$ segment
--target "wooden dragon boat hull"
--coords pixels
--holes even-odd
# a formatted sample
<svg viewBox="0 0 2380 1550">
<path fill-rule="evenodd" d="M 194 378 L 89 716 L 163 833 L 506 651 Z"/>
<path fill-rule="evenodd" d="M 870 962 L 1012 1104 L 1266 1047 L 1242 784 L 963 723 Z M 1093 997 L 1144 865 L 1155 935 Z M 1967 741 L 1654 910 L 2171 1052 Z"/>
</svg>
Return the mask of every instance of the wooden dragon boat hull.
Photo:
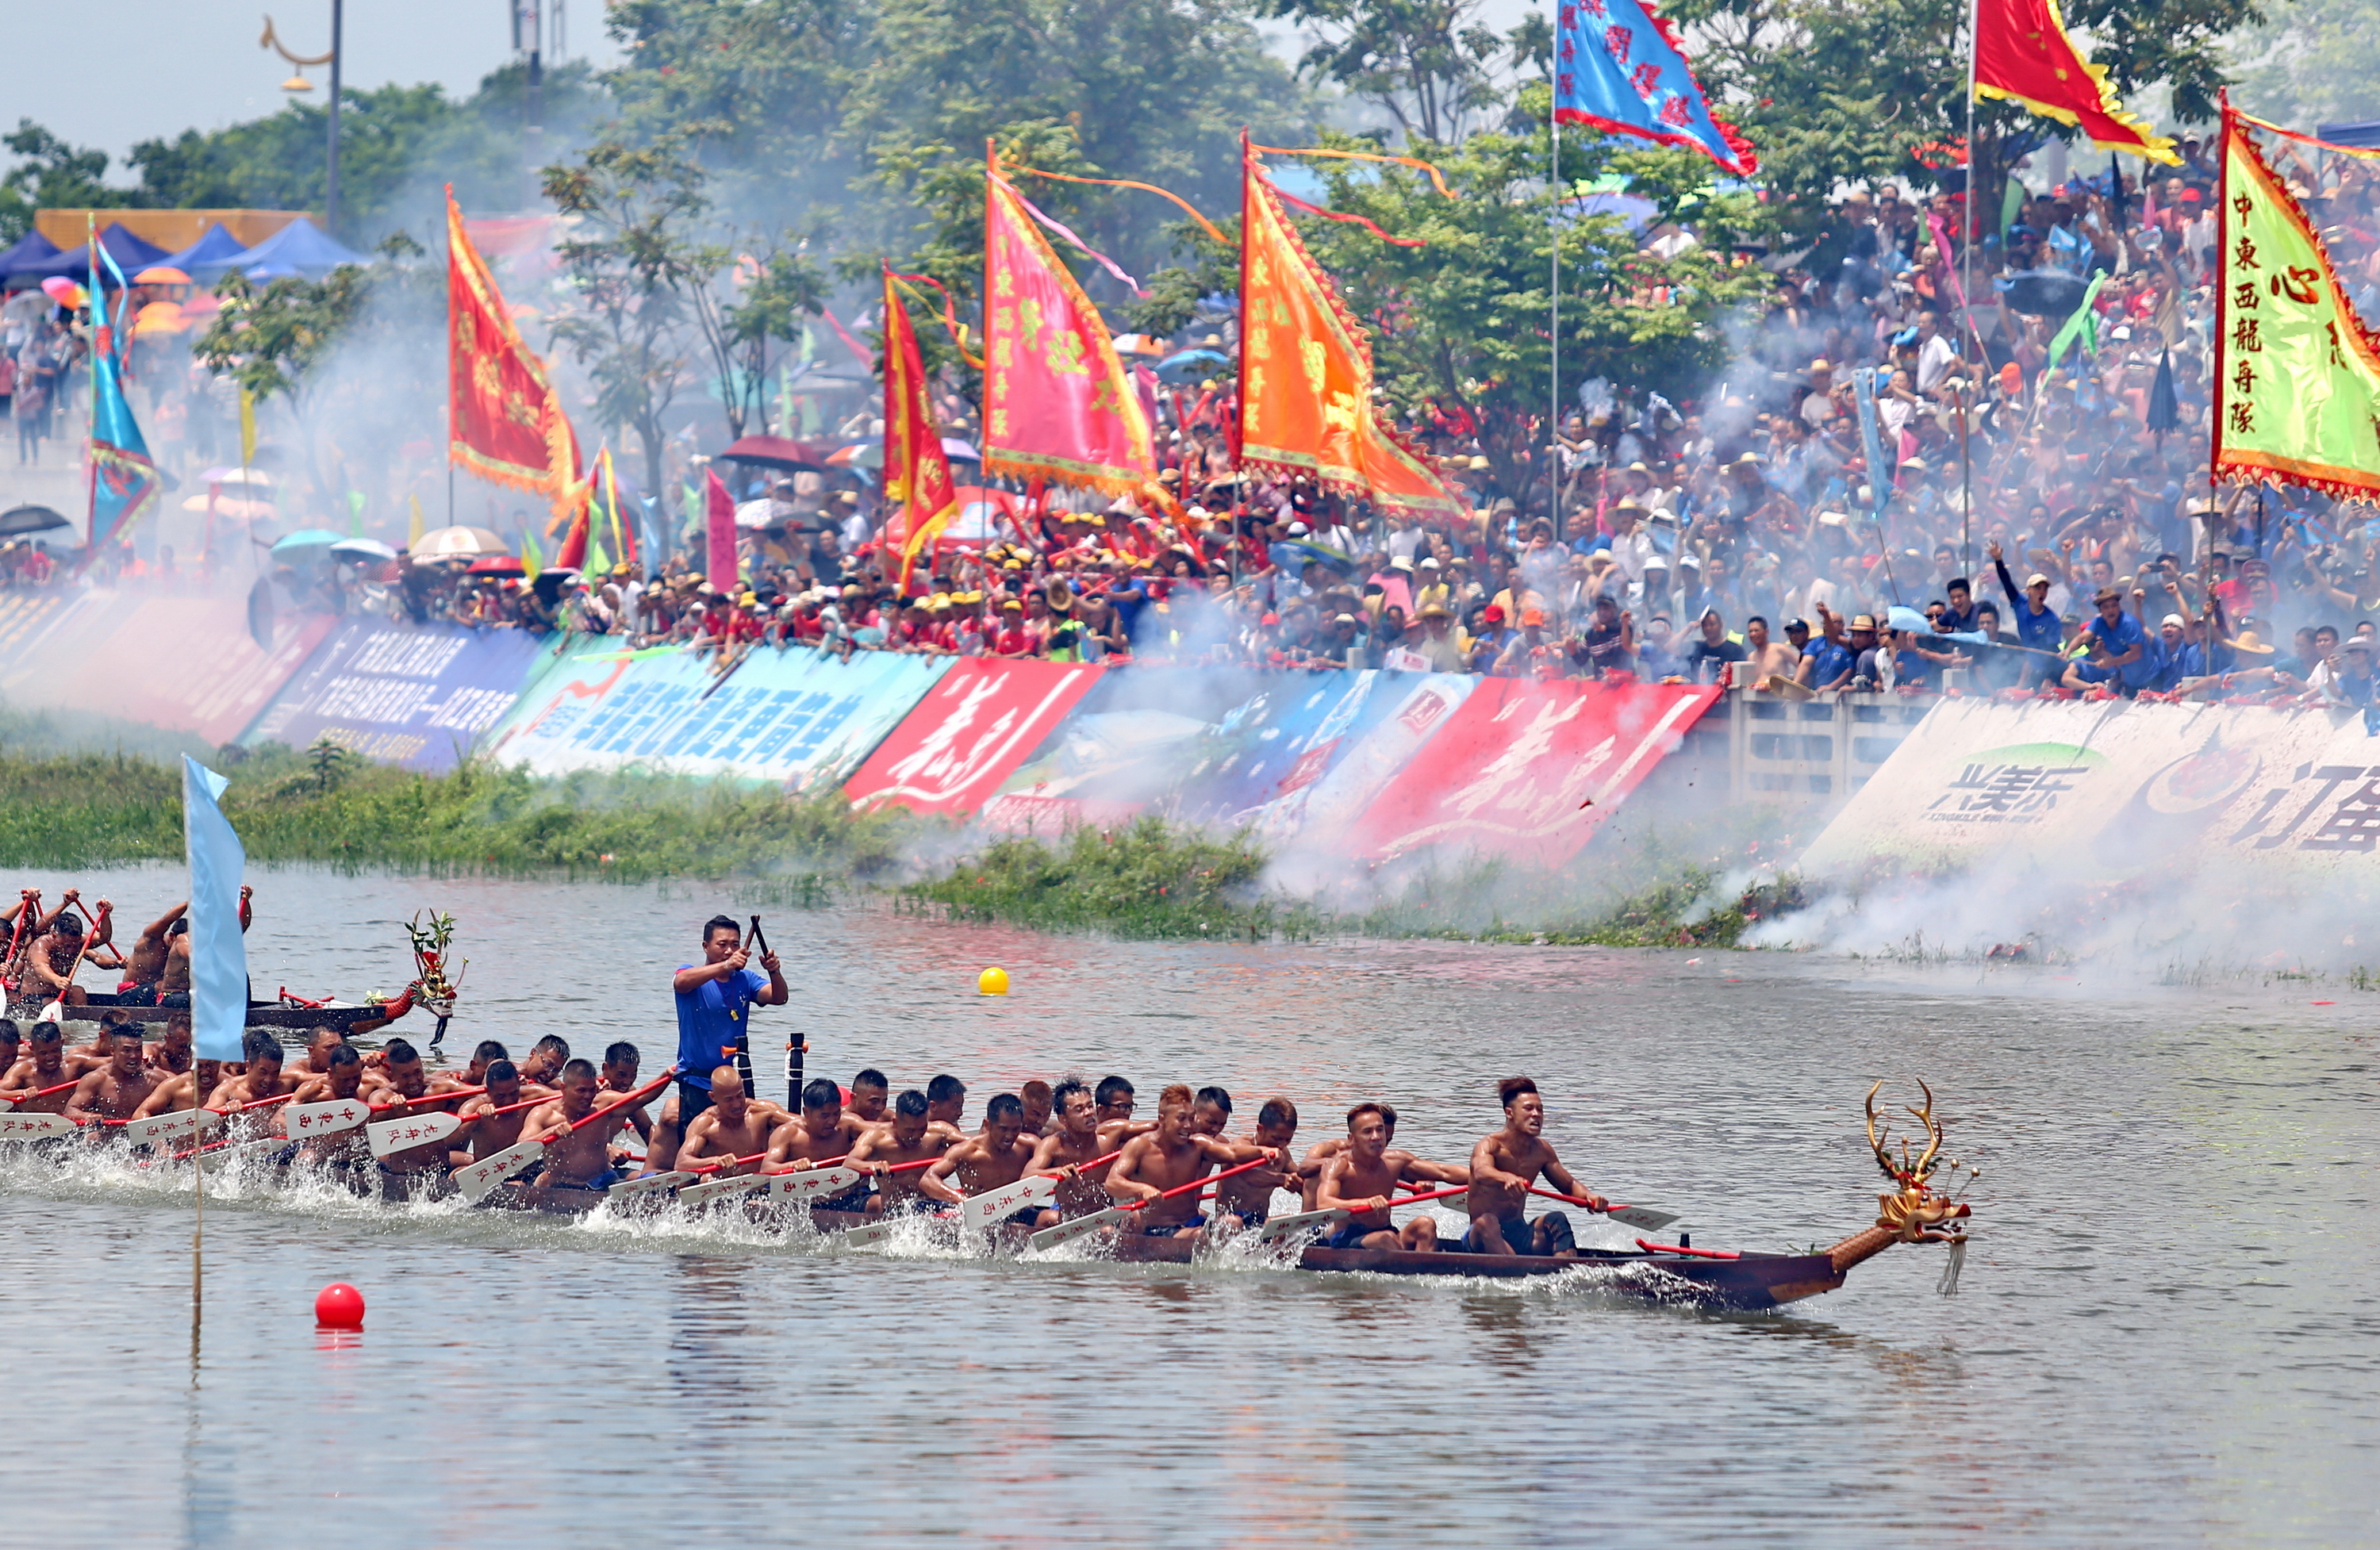
<svg viewBox="0 0 2380 1550">
<path fill-rule="evenodd" d="M 386 1023 L 388 1008 L 383 1005 L 331 1005 L 320 1007 L 295 1006 L 277 1001 L 249 1003 L 245 1026 L 309 1033 L 322 1027 L 334 1027 L 350 1034 L 369 1032 Z M 101 1011 L 122 1009 L 136 1023 L 162 1025 L 178 1009 L 145 1004 L 130 1004 L 115 992 L 89 991 L 85 1003 L 68 1010 L 68 1022 L 96 1022 Z M 38 1009 L 34 1003 L 21 1003 L 10 1013 L 22 1021 L 30 1020 Z"/>
</svg>

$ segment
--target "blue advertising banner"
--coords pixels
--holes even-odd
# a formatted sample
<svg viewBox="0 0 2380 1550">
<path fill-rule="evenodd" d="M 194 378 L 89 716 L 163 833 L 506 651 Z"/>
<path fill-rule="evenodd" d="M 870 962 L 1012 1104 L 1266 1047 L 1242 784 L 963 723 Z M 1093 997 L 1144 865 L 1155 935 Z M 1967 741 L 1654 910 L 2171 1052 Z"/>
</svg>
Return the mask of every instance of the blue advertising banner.
<svg viewBox="0 0 2380 1550">
<path fill-rule="evenodd" d="M 954 660 L 864 651 L 846 660 L 813 649 L 756 649 L 722 680 L 709 657 L 674 648 L 632 653 L 601 637 L 589 637 L 543 674 L 488 741 L 491 757 L 551 776 L 587 769 L 759 780 L 800 790 L 842 782 L 919 701 Z"/>
<path fill-rule="evenodd" d="M 426 771 L 450 770 L 514 707 L 547 640 L 518 629 L 475 630 L 455 625 L 415 626 L 384 620 L 351 620 L 341 624 L 285 684 L 241 741 L 249 745 L 276 742 L 302 747 L 324 739 L 368 757 Z"/>
</svg>

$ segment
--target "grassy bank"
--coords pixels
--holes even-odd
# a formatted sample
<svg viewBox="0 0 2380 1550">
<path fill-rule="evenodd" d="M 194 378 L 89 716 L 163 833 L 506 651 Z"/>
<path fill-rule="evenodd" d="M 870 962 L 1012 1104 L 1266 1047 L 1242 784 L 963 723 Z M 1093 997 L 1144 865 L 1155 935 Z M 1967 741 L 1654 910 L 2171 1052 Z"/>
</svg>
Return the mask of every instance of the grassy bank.
<svg viewBox="0 0 2380 1550">
<path fill-rule="evenodd" d="M 521 772 L 469 764 L 438 777 L 364 763 L 329 750 L 269 749 L 229 765 L 225 806 L 253 860 L 501 872 L 558 869 L 636 879 L 669 876 L 810 876 L 863 881 L 891 872 L 924 826 L 905 814 L 854 815 L 832 793 L 808 799 L 705 781 L 607 775 L 540 781 Z M 180 774 L 164 763 L 128 755 L 86 755 L 0 759 L 0 864 L 63 867 L 182 856 Z"/>
<path fill-rule="evenodd" d="M 302 751 L 273 747 L 215 762 L 231 779 L 224 804 L 253 860 L 415 870 L 605 878 L 631 882 L 668 877 L 765 878 L 784 889 L 789 902 L 816 902 L 856 890 L 885 890 L 899 909 L 1043 929 L 1172 938 L 1307 939 L 1322 934 L 1628 946 L 1731 946 L 1759 916 L 1800 902 L 1790 888 L 1749 889 L 1736 875 L 1745 851 L 1737 829 L 1664 834 L 1613 826 L 1586 861 L 1551 871 L 1486 860 L 1451 872 L 1388 871 L 1366 878 L 1360 904 L 1296 898 L 1266 885 L 1272 856 L 1251 834 L 1215 836 L 1147 817 L 1121 829 L 997 839 L 936 866 L 919 860 L 953 839 L 944 824 L 895 810 L 857 815 L 832 791 L 811 798 L 713 781 L 624 775 L 584 775 L 549 781 L 475 763 L 434 777 L 367 763 L 322 745 Z M 0 866 L 69 868 L 182 856 L 179 769 L 166 759 L 122 751 L 0 758 Z"/>
</svg>

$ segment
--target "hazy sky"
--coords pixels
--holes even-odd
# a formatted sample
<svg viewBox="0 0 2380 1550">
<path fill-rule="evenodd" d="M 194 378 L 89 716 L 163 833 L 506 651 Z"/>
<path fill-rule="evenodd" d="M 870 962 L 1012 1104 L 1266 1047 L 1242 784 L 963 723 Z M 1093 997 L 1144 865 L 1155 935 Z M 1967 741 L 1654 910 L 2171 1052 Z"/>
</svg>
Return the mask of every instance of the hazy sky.
<svg viewBox="0 0 2380 1550">
<path fill-rule="evenodd" d="M 290 69 L 275 52 L 258 47 L 265 13 L 291 52 L 313 56 L 329 51 L 330 0 L 0 0 L 0 34 L 12 41 L 10 67 L 0 74 L 0 128 L 30 117 L 76 145 L 103 148 L 115 158 L 109 180 L 128 184 L 120 160 L 136 140 L 174 136 L 186 127 L 211 129 L 277 111 Z M 511 57 L 508 0 L 345 0 L 346 81 L 349 88 L 436 80 L 455 95 L 468 95 L 481 77 Z M 544 0 L 564 6 L 570 54 L 609 61 L 614 53 L 602 34 L 600 0 Z M 312 67 L 313 102 L 327 96 L 327 69 Z M 106 63 L 89 69 L 95 42 Z"/>
</svg>

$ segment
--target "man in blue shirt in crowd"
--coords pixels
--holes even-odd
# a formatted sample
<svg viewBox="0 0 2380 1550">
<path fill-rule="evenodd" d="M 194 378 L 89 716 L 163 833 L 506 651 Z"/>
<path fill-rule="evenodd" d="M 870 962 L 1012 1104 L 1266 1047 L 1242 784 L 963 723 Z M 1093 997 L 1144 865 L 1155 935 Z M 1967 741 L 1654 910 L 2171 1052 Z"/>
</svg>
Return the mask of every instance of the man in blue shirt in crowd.
<svg viewBox="0 0 2380 1550">
<path fill-rule="evenodd" d="M 2063 646 L 2063 629 L 2060 615 L 2046 605 L 2052 584 L 2048 576 L 2035 572 L 2020 593 L 2003 558 L 2000 545 L 1994 539 L 1985 547 L 2010 607 L 2010 624 L 2022 646 L 2039 652 L 2058 653 Z M 2054 676 L 2058 670 L 2056 661 L 2034 657 L 2022 678 L 2028 684 L 2037 677 Z"/>
<path fill-rule="evenodd" d="M 2079 640 L 2089 648 L 2088 657 L 2070 663 L 2063 677 L 2064 687 L 2084 690 L 2111 681 L 2127 696 L 2152 680 L 2156 669 L 2149 654 L 2146 635 L 2138 620 L 2124 612 L 2122 594 L 2111 587 L 2102 587 L 2094 597 L 2099 613 L 2084 626 Z"/>
<path fill-rule="evenodd" d="M 734 1064 L 735 1054 L 747 1046 L 749 1008 L 754 1005 L 783 1006 L 790 997 L 778 957 L 771 951 L 761 956 L 766 975 L 749 967 L 750 951 L 742 944 L 738 925 L 733 918 L 719 914 L 707 921 L 703 932 L 704 963 L 678 967 L 673 979 L 680 1036 L 677 1060 L 679 1090 L 677 1122 L 680 1135 L 711 1102 L 710 1072 L 722 1063 Z"/>
</svg>

